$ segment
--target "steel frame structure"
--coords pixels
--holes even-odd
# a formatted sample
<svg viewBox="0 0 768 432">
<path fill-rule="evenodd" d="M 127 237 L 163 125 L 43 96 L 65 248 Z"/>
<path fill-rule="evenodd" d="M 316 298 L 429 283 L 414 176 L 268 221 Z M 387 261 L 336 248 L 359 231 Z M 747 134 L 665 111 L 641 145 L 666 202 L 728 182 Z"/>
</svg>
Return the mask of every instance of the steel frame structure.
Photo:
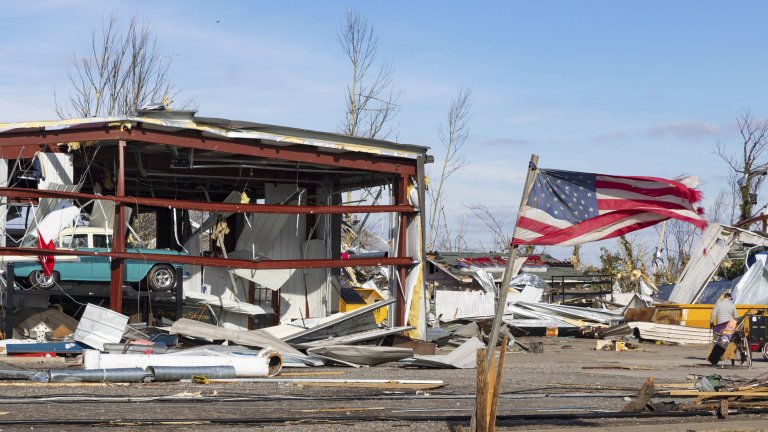
<svg viewBox="0 0 768 432">
<path fill-rule="evenodd" d="M 29 159 L 39 151 L 58 152 L 63 142 L 117 142 L 117 181 L 114 195 L 103 195 L 11 187 L 0 188 L 0 196 L 15 200 L 36 200 L 42 198 L 54 198 L 111 200 L 115 202 L 115 219 L 111 252 L 100 254 L 92 252 L 65 250 L 48 251 L 35 248 L 0 247 L 0 255 L 31 255 L 108 256 L 111 260 L 110 309 L 122 312 L 123 277 L 125 270 L 125 259 L 146 260 L 161 259 L 168 262 L 216 267 L 252 269 L 300 269 L 390 265 L 396 267 L 399 278 L 398 287 L 395 291 L 397 308 L 395 326 L 405 325 L 405 300 L 403 296 L 407 267 L 415 263 L 414 258 L 406 256 L 408 218 L 419 212 L 409 203 L 407 188 L 412 177 L 423 177 L 423 170 L 414 159 L 352 151 L 334 152 L 309 146 L 296 146 L 270 145 L 258 139 L 223 139 L 204 136 L 198 131 L 181 130 L 172 132 L 149 129 L 138 123 L 129 128 L 119 123 L 106 123 L 98 125 L 87 124 L 61 129 L 29 128 L 0 131 L 0 159 Z M 300 214 L 397 213 L 399 225 L 396 256 L 385 258 L 250 260 L 210 257 L 140 254 L 127 252 L 125 246 L 125 209 L 127 205 L 219 212 Z M 362 206 L 318 205 L 231 204 L 227 203 L 125 196 L 126 166 L 125 149 L 129 142 L 222 152 L 234 156 L 242 156 L 325 166 L 393 176 L 396 202 L 392 205 L 368 205 Z M 423 178 L 417 178 L 418 185 L 424 184 Z"/>
</svg>

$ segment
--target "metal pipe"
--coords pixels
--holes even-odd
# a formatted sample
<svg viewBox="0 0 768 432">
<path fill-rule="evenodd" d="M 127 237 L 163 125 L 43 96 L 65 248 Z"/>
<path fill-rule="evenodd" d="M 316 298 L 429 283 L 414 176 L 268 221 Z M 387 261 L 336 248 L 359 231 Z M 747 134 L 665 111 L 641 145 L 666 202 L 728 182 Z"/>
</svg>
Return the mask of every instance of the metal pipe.
<svg viewBox="0 0 768 432">
<path fill-rule="evenodd" d="M 147 376 L 147 372 L 143 369 L 139 368 L 117 368 L 115 369 L 68 370 L 70 369 L 58 370 L 51 370 L 47 372 L 49 382 L 59 383 L 64 382 L 121 382 L 136 383 L 143 382 Z"/>
<path fill-rule="evenodd" d="M 153 380 L 157 382 L 178 381 L 186 379 L 190 379 L 196 376 L 204 376 L 208 378 L 224 379 L 236 377 L 236 369 L 232 366 L 151 366 L 146 369 L 147 374 L 151 376 Z"/>
<path fill-rule="evenodd" d="M 29 379 L 37 373 L 37 371 L 17 370 L 0 370 L 0 380 L 22 380 Z"/>
</svg>

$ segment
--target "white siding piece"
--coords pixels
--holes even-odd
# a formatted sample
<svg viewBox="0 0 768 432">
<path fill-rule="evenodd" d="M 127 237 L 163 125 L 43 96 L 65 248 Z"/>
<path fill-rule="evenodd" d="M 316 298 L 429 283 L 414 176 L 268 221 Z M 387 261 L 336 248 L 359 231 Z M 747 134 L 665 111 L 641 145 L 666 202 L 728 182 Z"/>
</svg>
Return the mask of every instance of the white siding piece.
<svg viewBox="0 0 768 432">
<path fill-rule="evenodd" d="M 272 259 L 299 259 L 302 255 L 303 240 L 306 236 L 305 221 L 305 215 L 290 215 L 273 241 L 272 246 L 264 255 Z M 305 301 L 306 301 L 304 280 L 301 272 L 294 271 L 280 289 L 280 322 L 289 322 L 294 319 L 299 319 L 305 316 L 306 312 Z M 265 184 L 266 203 L 270 204 L 279 203 L 288 198 L 296 192 L 296 186 L 285 184 Z M 304 197 L 301 202 L 304 203 Z"/>
<path fill-rule="evenodd" d="M 764 253 L 755 254 L 756 261 L 741 278 L 732 291 L 733 300 L 735 304 L 768 304 L 768 267 L 768 256 Z"/>
<path fill-rule="evenodd" d="M 268 306 L 253 305 L 249 303 L 237 300 L 226 299 L 220 296 L 209 295 L 196 292 L 185 292 L 184 295 L 185 299 L 191 301 L 201 304 L 205 304 L 231 312 L 238 314 L 244 314 L 249 316 L 270 314 L 274 313 L 273 309 Z"/>
<path fill-rule="evenodd" d="M 238 296 L 236 296 L 231 286 L 231 280 L 228 273 L 228 269 L 216 267 L 206 267 L 204 274 L 203 283 L 210 286 L 210 292 L 205 293 L 230 301 L 247 302 L 247 281 L 243 279 L 236 279 Z M 248 317 L 238 313 L 228 312 L 221 308 L 214 308 L 220 323 L 225 328 L 247 330 L 248 326 Z"/>
<path fill-rule="evenodd" d="M 247 251 L 255 255 L 265 255 L 281 232 L 286 223 L 290 219 L 295 220 L 295 216 L 286 214 L 251 214 L 242 227 L 242 232 L 237 241 L 236 250 L 241 251 Z"/>
<path fill-rule="evenodd" d="M 671 302 L 684 304 L 693 303 L 708 282 L 717 270 L 720 264 L 729 251 L 735 239 L 735 233 L 718 224 L 711 224 L 704 232 L 699 243 L 692 252 L 692 256 L 680 276 L 669 298 Z"/>
<path fill-rule="evenodd" d="M 296 270 L 302 272 L 306 288 L 310 317 L 321 317 L 326 316 L 325 300 L 325 292 L 327 292 L 327 288 L 326 284 L 329 284 L 328 271 L 323 267 L 318 269 L 308 269 Z M 326 259 L 326 249 L 324 240 L 316 239 L 305 242 L 305 259 Z"/>
<path fill-rule="evenodd" d="M 435 304 L 436 314 L 443 321 L 448 321 L 460 318 L 487 316 L 494 314 L 495 299 L 493 293 L 487 293 L 483 291 L 458 291 L 436 290 Z"/>
<path fill-rule="evenodd" d="M 37 153 L 36 157 L 39 162 L 44 180 L 41 179 L 38 184 L 38 189 L 49 189 L 52 183 L 58 184 L 71 185 L 74 183 L 73 155 L 66 153 Z"/>
</svg>

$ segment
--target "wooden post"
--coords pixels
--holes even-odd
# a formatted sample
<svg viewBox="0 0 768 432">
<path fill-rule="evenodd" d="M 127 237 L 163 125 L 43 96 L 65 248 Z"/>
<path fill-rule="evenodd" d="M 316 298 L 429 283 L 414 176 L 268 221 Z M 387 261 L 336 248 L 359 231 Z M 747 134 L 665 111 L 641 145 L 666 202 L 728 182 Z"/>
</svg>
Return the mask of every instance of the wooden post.
<svg viewBox="0 0 768 432">
<path fill-rule="evenodd" d="M 518 256 L 518 247 L 512 247 L 509 254 L 498 297 L 495 314 L 488 342 L 488 347 L 485 361 L 482 368 L 487 372 L 490 367 L 503 316 L 506 306 L 506 301 L 515 262 Z M 518 220 L 523 207 L 526 203 L 530 194 L 537 170 L 538 155 L 533 154 L 531 158 L 518 212 Z M 480 430 L 480 419 L 473 418 L 471 424 L 477 426 L 476 431 Z M 485 410 L 480 410 L 476 408 L 474 416 L 478 413 L 485 413 Z M 492 377 L 486 376 L 486 382 L 490 382 Z M 513 235 L 513 238 L 517 228 L 517 223 Z M 481 365 L 478 361 L 478 371 Z"/>
<path fill-rule="evenodd" d="M 485 365 L 486 349 L 484 348 L 478 348 L 476 355 L 476 359 L 477 363 L 476 370 L 477 385 L 476 390 L 476 404 L 474 416 L 476 432 L 487 432 L 487 384 L 487 373 Z"/>
<path fill-rule="evenodd" d="M 508 338 L 505 334 L 502 340 L 502 344 L 500 348 L 499 357 L 497 364 L 497 372 L 495 378 L 495 383 L 493 387 L 493 391 L 492 396 L 489 402 L 490 407 L 489 411 L 488 428 L 488 432 L 495 432 L 495 427 L 498 403 L 499 399 L 501 383 L 502 382 L 505 357 L 508 342 Z M 490 377 L 493 377 L 493 374 L 489 374 Z"/>
</svg>

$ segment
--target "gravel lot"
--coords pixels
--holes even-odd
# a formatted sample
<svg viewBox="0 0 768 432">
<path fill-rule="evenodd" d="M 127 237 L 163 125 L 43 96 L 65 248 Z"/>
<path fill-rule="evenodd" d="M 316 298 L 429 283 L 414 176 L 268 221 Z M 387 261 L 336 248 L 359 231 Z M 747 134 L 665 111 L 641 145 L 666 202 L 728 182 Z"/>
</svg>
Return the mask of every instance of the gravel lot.
<svg viewBox="0 0 768 432">
<path fill-rule="evenodd" d="M 361 431 L 396 430 L 449 431 L 467 423 L 462 417 L 471 414 L 474 402 L 475 370 L 434 370 L 401 368 L 393 365 L 361 369 L 333 367 L 282 370 L 292 378 L 398 379 L 436 379 L 445 381 L 445 387 L 427 391 L 304 387 L 275 383 L 199 384 L 173 383 L 70 385 L 0 382 L 0 430 L 79 430 L 85 427 L 101 429 L 109 424 L 111 430 L 144 430 L 159 428 L 164 430 Z M 657 383 L 693 383 L 689 374 L 753 378 L 768 373 L 768 362 L 756 353 L 752 369 L 737 367 L 711 368 L 705 360 L 709 347 L 639 344 L 640 350 L 620 352 L 594 351 L 594 340 L 565 338 L 540 338 L 520 341 L 543 340 L 546 352 L 539 354 L 511 351 L 507 355 L 498 416 L 518 416 L 509 420 L 500 420 L 498 430 L 548 430 L 590 428 L 633 430 L 768 430 L 768 416 L 735 414 L 722 421 L 713 416 L 675 418 L 655 417 L 609 418 L 620 409 L 649 376 L 655 377 Z M 62 368 L 61 361 L 24 359 L 3 368 Z M 693 402 L 692 398 L 682 398 L 677 402 Z M 656 397 L 654 401 L 674 400 Z M 134 423 L 129 420 L 156 421 Z"/>
</svg>

